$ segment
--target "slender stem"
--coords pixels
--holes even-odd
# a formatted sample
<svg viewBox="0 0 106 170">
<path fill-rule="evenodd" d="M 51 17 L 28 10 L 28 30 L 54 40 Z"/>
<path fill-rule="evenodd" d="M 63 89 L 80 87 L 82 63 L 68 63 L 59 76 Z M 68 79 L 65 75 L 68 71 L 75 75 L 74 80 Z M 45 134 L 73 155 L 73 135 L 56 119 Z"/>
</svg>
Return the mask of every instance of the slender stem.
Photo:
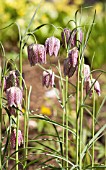
<svg viewBox="0 0 106 170">
<path fill-rule="evenodd" d="M 106 132 L 105 134 L 105 167 L 106 165 Z M 106 170 L 106 168 L 104 169 Z"/>
<path fill-rule="evenodd" d="M 2 104 L 3 90 L 3 78 L 1 73 L 1 82 L 0 95 L 0 168 L 1 166 L 0 170 L 2 169 Z"/>
<path fill-rule="evenodd" d="M 92 124 L 92 138 L 94 138 L 95 130 L 95 93 L 93 88 L 93 111 Z M 94 146 L 94 142 L 93 140 L 92 149 L 92 168 L 94 165 L 94 148 L 95 150 Z"/>
<path fill-rule="evenodd" d="M 16 135 L 16 170 L 18 170 L 18 160 L 19 162 L 18 157 L 18 137 L 19 123 L 19 111 L 17 111 L 17 122 Z M 20 39 L 20 51 L 19 60 L 19 64 L 20 78 L 20 83 L 19 81 L 20 85 L 20 88 L 22 88 L 22 42 Z"/>
<path fill-rule="evenodd" d="M 18 155 L 18 136 L 19 124 L 19 112 L 17 110 L 17 121 L 16 134 L 16 170 L 18 170 L 18 164 L 19 160 Z"/>
<path fill-rule="evenodd" d="M 80 170 L 82 170 L 82 161 L 81 157 L 82 147 L 82 134 L 83 120 L 83 107 L 80 108 L 80 130 L 79 143 L 79 160 Z M 83 71 L 84 70 L 83 66 L 84 62 L 84 58 L 82 61 L 81 70 L 81 107 L 83 105 L 83 89 L 84 87 L 83 88 L 84 84 Z"/>
<path fill-rule="evenodd" d="M 58 63 L 60 78 L 60 83 L 61 83 L 60 87 L 61 85 L 62 97 L 63 110 L 63 114 L 62 117 L 63 115 L 62 121 L 63 119 L 63 124 L 62 135 L 62 139 L 63 145 L 62 143 L 63 155 L 61 156 L 64 156 L 64 147 L 65 149 L 64 144 L 65 140 L 64 137 L 65 131 L 64 127 L 65 123 L 65 91 L 64 84 L 62 76 L 60 64 L 59 60 L 58 59 Z M 62 165 L 64 168 L 64 163 L 62 159 Z"/>
<path fill-rule="evenodd" d="M 78 57 L 78 71 L 77 80 L 76 89 L 77 87 L 76 92 L 76 165 L 78 165 L 78 161 L 79 151 L 79 119 L 78 115 L 79 107 L 79 79 L 80 65 L 80 57 Z"/>
<path fill-rule="evenodd" d="M 28 132 L 27 134 L 28 128 L 28 100 L 27 95 L 28 97 L 27 91 L 27 87 L 25 90 L 25 101 L 26 99 L 25 103 L 25 107 L 24 120 L 24 158 L 25 160 L 24 165 L 24 169 L 27 163 L 27 160 L 26 162 L 28 153 L 27 147 L 28 145 Z"/>
<path fill-rule="evenodd" d="M 68 170 L 68 118 L 69 114 L 68 103 L 68 76 L 66 76 L 66 158 L 67 162 L 66 165 L 66 169 Z"/>
<path fill-rule="evenodd" d="M 67 159 L 66 166 L 66 170 L 68 170 L 68 118 L 69 114 L 68 101 L 68 76 L 66 76 L 66 87 L 65 92 L 66 90 L 65 97 L 65 107 L 66 117 L 65 115 L 66 123 L 66 161 Z M 67 48 L 67 53 L 66 57 L 68 58 L 68 50 Z"/>
</svg>

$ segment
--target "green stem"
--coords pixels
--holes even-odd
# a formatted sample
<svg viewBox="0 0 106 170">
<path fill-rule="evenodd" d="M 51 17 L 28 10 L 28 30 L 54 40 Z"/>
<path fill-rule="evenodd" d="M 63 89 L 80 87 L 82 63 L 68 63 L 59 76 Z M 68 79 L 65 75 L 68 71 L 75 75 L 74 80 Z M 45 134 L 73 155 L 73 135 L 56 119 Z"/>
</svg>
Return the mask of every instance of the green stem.
<svg viewBox="0 0 106 170">
<path fill-rule="evenodd" d="M 61 83 L 60 87 L 61 85 L 62 97 L 63 111 L 63 116 L 62 114 L 63 118 L 62 116 L 63 124 L 62 135 L 62 139 L 63 145 L 62 143 L 63 155 L 61 156 L 64 156 L 64 148 L 65 150 L 64 144 L 65 140 L 64 137 L 65 131 L 64 127 L 65 123 L 65 91 L 64 84 L 62 76 L 60 63 L 58 59 L 58 63 L 60 78 L 60 83 Z M 64 162 L 62 159 L 62 165 L 64 168 Z"/>
<path fill-rule="evenodd" d="M 27 162 L 26 159 L 27 161 L 28 149 L 27 151 L 28 143 L 28 97 L 26 96 L 28 96 L 27 92 L 27 88 L 25 88 L 25 101 L 26 99 L 25 103 L 25 107 L 24 120 L 24 160 L 25 158 L 24 167 L 25 169 Z"/>
<path fill-rule="evenodd" d="M 76 89 L 77 87 L 76 92 L 76 165 L 78 165 L 78 161 L 79 151 L 79 119 L 78 115 L 79 107 L 79 79 L 80 65 L 80 57 L 78 57 L 78 71 L 77 80 Z"/>
<path fill-rule="evenodd" d="M 17 123 L 16 132 L 16 170 L 18 170 L 18 161 L 19 163 L 18 154 L 18 137 L 19 123 L 19 111 L 17 111 L 17 121 L 16 125 Z"/>
<path fill-rule="evenodd" d="M 80 170 L 82 170 L 82 161 L 81 157 L 82 147 L 82 139 L 83 141 L 82 137 L 82 133 L 83 121 L 83 107 L 80 108 L 80 130 L 79 143 L 79 160 Z M 81 107 L 83 105 L 83 89 L 84 87 L 83 88 L 84 84 L 83 72 L 84 68 L 83 67 L 84 63 L 84 59 L 82 59 L 81 73 Z"/>
<path fill-rule="evenodd" d="M 0 170 L 2 170 L 2 102 L 3 92 L 3 88 L 4 80 L 2 76 L 2 73 L 1 76 L 1 82 L 0 95 Z"/>
<path fill-rule="evenodd" d="M 93 88 L 93 111 L 92 124 L 92 138 L 94 138 L 95 132 L 95 93 Z M 94 146 L 94 142 L 93 140 L 92 149 L 92 168 L 94 165 L 94 148 L 95 150 Z"/>
<path fill-rule="evenodd" d="M 16 134 L 16 170 L 18 170 L 18 160 L 19 162 L 18 157 L 18 137 L 19 123 L 19 111 L 17 111 L 17 121 Z M 19 81 L 20 85 L 20 88 L 22 88 L 22 42 L 20 39 L 20 49 L 19 60 L 19 64 L 20 78 L 20 83 Z"/>
<path fill-rule="evenodd" d="M 66 161 L 67 159 L 66 165 L 66 169 L 68 170 L 68 118 L 69 114 L 68 101 L 68 76 L 66 76 Z"/>
<path fill-rule="evenodd" d="M 105 134 L 105 167 L 106 165 L 106 132 Z M 104 169 L 106 170 L 106 168 Z"/>
</svg>

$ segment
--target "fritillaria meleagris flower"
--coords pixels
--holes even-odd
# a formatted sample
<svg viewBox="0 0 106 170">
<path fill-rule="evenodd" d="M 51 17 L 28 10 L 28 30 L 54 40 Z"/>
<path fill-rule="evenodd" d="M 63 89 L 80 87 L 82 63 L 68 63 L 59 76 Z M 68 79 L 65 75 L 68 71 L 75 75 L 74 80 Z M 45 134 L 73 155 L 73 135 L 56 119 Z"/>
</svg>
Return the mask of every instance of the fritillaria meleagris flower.
<svg viewBox="0 0 106 170">
<path fill-rule="evenodd" d="M 68 56 L 69 57 L 65 59 L 64 62 L 64 74 L 66 77 L 66 74 L 69 78 L 72 77 L 72 76 L 76 70 L 78 61 L 78 51 L 76 47 L 71 50 L 69 50 Z"/>
<path fill-rule="evenodd" d="M 98 81 L 94 79 L 92 79 L 92 83 L 94 83 L 94 89 L 98 95 L 99 97 L 101 93 L 100 86 L 100 85 Z"/>
<path fill-rule="evenodd" d="M 86 82 L 90 77 L 90 66 L 86 64 L 84 64 L 84 73 L 83 71 L 84 75 L 84 81 Z"/>
<path fill-rule="evenodd" d="M 6 90 L 8 105 L 8 106 L 12 107 L 13 106 L 17 107 L 21 105 L 22 103 L 22 90 L 18 87 L 10 87 L 10 88 Z"/>
<path fill-rule="evenodd" d="M 80 30 L 76 30 L 75 28 L 75 30 L 71 32 L 71 36 L 70 40 L 71 46 L 72 48 L 76 46 L 77 46 L 77 42 L 78 40 L 81 44 L 83 38 L 83 34 L 81 28 Z"/>
<path fill-rule="evenodd" d="M 91 97 L 93 92 L 92 88 L 94 87 L 94 89 L 98 95 L 99 97 L 101 93 L 100 86 L 99 82 L 97 80 L 93 79 L 92 80 L 88 79 L 86 82 L 86 93 L 89 94 L 90 98 Z"/>
<path fill-rule="evenodd" d="M 53 87 L 54 83 L 54 72 L 51 71 L 53 70 L 45 70 L 47 71 L 43 71 L 43 75 L 42 82 L 43 86 L 46 86 L 48 89 L 49 86 Z"/>
<path fill-rule="evenodd" d="M 31 66 L 33 66 L 38 63 L 42 64 L 46 64 L 46 50 L 44 46 L 45 45 L 37 44 L 32 44 L 30 45 L 29 45 L 27 49 L 28 53 L 28 59 L 29 61 Z"/>
<path fill-rule="evenodd" d="M 12 148 L 15 148 L 16 146 L 16 129 L 13 129 L 11 133 L 11 135 L 10 139 Z M 18 144 L 20 147 L 22 143 L 23 145 L 23 137 L 21 131 L 22 130 L 18 130 Z"/>
<path fill-rule="evenodd" d="M 10 71 L 8 76 L 6 78 L 5 76 L 4 83 L 4 89 L 5 91 L 9 88 L 13 86 L 18 87 L 19 87 L 19 74 L 18 70 L 14 70 Z"/>
<path fill-rule="evenodd" d="M 65 27 L 61 34 L 62 42 L 65 48 L 66 47 L 69 45 L 70 45 L 70 37 L 71 39 L 70 35 L 71 37 L 71 33 L 70 29 L 66 28 Z"/>
<path fill-rule="evenodd" d="M 53 56 L 57 57 L 60 47 L 60 40 L 53 36 L 51 37 L 46 39 L 45 43 L 46 53 L 48 53 L 50 56 L 55 55 Z"/>
</svg>

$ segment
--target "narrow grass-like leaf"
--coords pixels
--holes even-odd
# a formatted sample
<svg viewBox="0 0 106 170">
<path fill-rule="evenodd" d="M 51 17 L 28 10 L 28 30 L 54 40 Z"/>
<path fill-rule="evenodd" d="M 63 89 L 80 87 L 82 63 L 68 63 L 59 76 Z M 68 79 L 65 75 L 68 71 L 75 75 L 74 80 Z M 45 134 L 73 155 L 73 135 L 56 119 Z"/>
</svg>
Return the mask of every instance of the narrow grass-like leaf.
<svg viewBox="0 0 106 170">
<path fill-rule="evenodd" d="M 94 136 L 88 143 L 83 150 L 81 154 L 81 158 L 82 160 L 87 151 L 92 145 L 92 143 L 96 141 L 99 135 L 105 130 L 106 126 L 106 123 Z"/>
</svg>

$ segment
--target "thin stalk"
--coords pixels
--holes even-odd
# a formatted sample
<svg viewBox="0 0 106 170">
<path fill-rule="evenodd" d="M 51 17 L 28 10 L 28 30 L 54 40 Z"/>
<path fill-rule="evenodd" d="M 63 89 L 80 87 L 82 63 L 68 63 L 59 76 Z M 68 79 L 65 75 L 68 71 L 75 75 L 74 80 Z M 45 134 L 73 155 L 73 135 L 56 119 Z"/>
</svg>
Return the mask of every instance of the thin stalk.
<svg viewBox="0 0 106 170">
<path fill-rule="evenodd" d="M 24 120 L 24 160 L 25 158 L 24 167 L 25 168 L 27 164 L 27 160 L 26 162 L 27 159 L 28 151 L 27 147 L 28 149 L 28 132 L 27 134 L 28 130 L 28 97 L 26 96 L 28 96 L 27 92 L 27 88 L 25 88 L 25 101 L 26 99 L 25 103 L 25 107 Z"/>
<path fill-rule="evenodd" d="M 79 164 L 80 170 L 82 170 L 82 161 L 81 157 L 82 149 L 82 134 L 83 120 L 83 108 L 82 106 L 80 110 L 80 130 L 79 143 Z M 80 99 L 81 103 L 81 106 L 83 105 L 83 90 L 84 86 L 83 88 L 84 84 L 84 80 L 83 73 L 84 67 L 83 69 L 84 61 L 84 57 L 82 60 L 81 74 L 82 75 L 81 78 L 81 101 Z"/>
<path fill-rule="evenodd" d="M 69 114 L 68 101 L 68 76 L 66 76 L 66 161 L 67 159 L 66 165 L 66 169 L 68 170 L 68 118 Z"/>
<path fill-rule="evenodd" d="M 106 132 L 105 134 L 105 166 L 106 164 Z M 104 169 L 106 170 L 106 168 Z"/>
<path fill-rule="evenodd" d="M 16 124 L 17 122 L 16 133 L 16 170 L 18 170 L 18 164 L 19 160 L 18 155 L 18 137 L 19 123 L 19 111 L 17 111 L 17 120 Z"/>
<path fill-rule="evenodd" d="M 18 154 L 18 137 L 19 123 L 19 111 L 17 111 L 17 121 L 16 134 L 16 170 L 18 170 L 18 161 L 19 163 Z M 20 88 L 22 88 L 22 42 L 20 39 L 20 48 L 19 61 L 19 68 L 20 74 L 20 78 L 19 85 L 20 83 Z"/>
<path fill-rule="evenodd" d="M 95 93 L 93 88 L 93 109 L 92 122 L 92 138 L 94 138 L 95 132 Z M 94 165 L 94 150 L 95 150 L 94 146 L 94 142 L 93 140 L 92 147 L 92 168 Z"/>
<path fill-rule="evenodd" d="M 68 170 L 68 118 L 69 114 L 68 101 L 68 76 L 66 76 L 66 87 L 65 91 L 66 89 L 65 97 L 66 97 L 65 101 L 65 105 L 66 117 L 65 116 L 66 120 L 66 161 L 67 159 L 66 166 L 66 170 Z M 67 51 L 67 58 L 68 56 L 68 49 Z"/>
<path fill-rule="evenodd" d="M 20 89 L 22 86 L 22 44 L 23 44 L 21 40 L 20 43 L 20 50 L 19 61 L 19 65 L 20 77 L 20 83 L 19 81 L 20 85 Z"/>
<path fill-rule="evenodd" d="M 3 78 L 1 73 L 1 82 L 0 95 L 0 170 L 2 170 L 2 104 L 3 90 Z"/>
<path fill-rule="evenodd" d="M 61 69 L 59 60 L 58 59 L 58 64 L 60 77 L 60 81 L 61 85 L 59 86 L 61 86 L 62 96 L 63 110 L 63 114 L 62 117 L 63 125 L 62 123 L 63 126 L 64 128 L 65 123 L 65 92 L 64 83 L 62 77 Z M 65 135 L 65 129 L 63 128 L 62 131 L 62 144 L 63 142 L 62 146 L 63 154 L 62 156 L 64 156 L 64 152 L 65 146 L 64 147 L 65 140 L 64 136 L 65 138 L 64 133 Z M 62 167 L 64 167 L 64 162 L 62 159 Z"/>
<path fill-rule="evenodd" d="M 78 72 L 77 77 L 76 90 L 76 165 L 78 165 L 79 149 L 79 119 L 78 115 L 79 107 L 79 80 L 80 66 L 80 57 L 78 57 Z"/>
</svg>

